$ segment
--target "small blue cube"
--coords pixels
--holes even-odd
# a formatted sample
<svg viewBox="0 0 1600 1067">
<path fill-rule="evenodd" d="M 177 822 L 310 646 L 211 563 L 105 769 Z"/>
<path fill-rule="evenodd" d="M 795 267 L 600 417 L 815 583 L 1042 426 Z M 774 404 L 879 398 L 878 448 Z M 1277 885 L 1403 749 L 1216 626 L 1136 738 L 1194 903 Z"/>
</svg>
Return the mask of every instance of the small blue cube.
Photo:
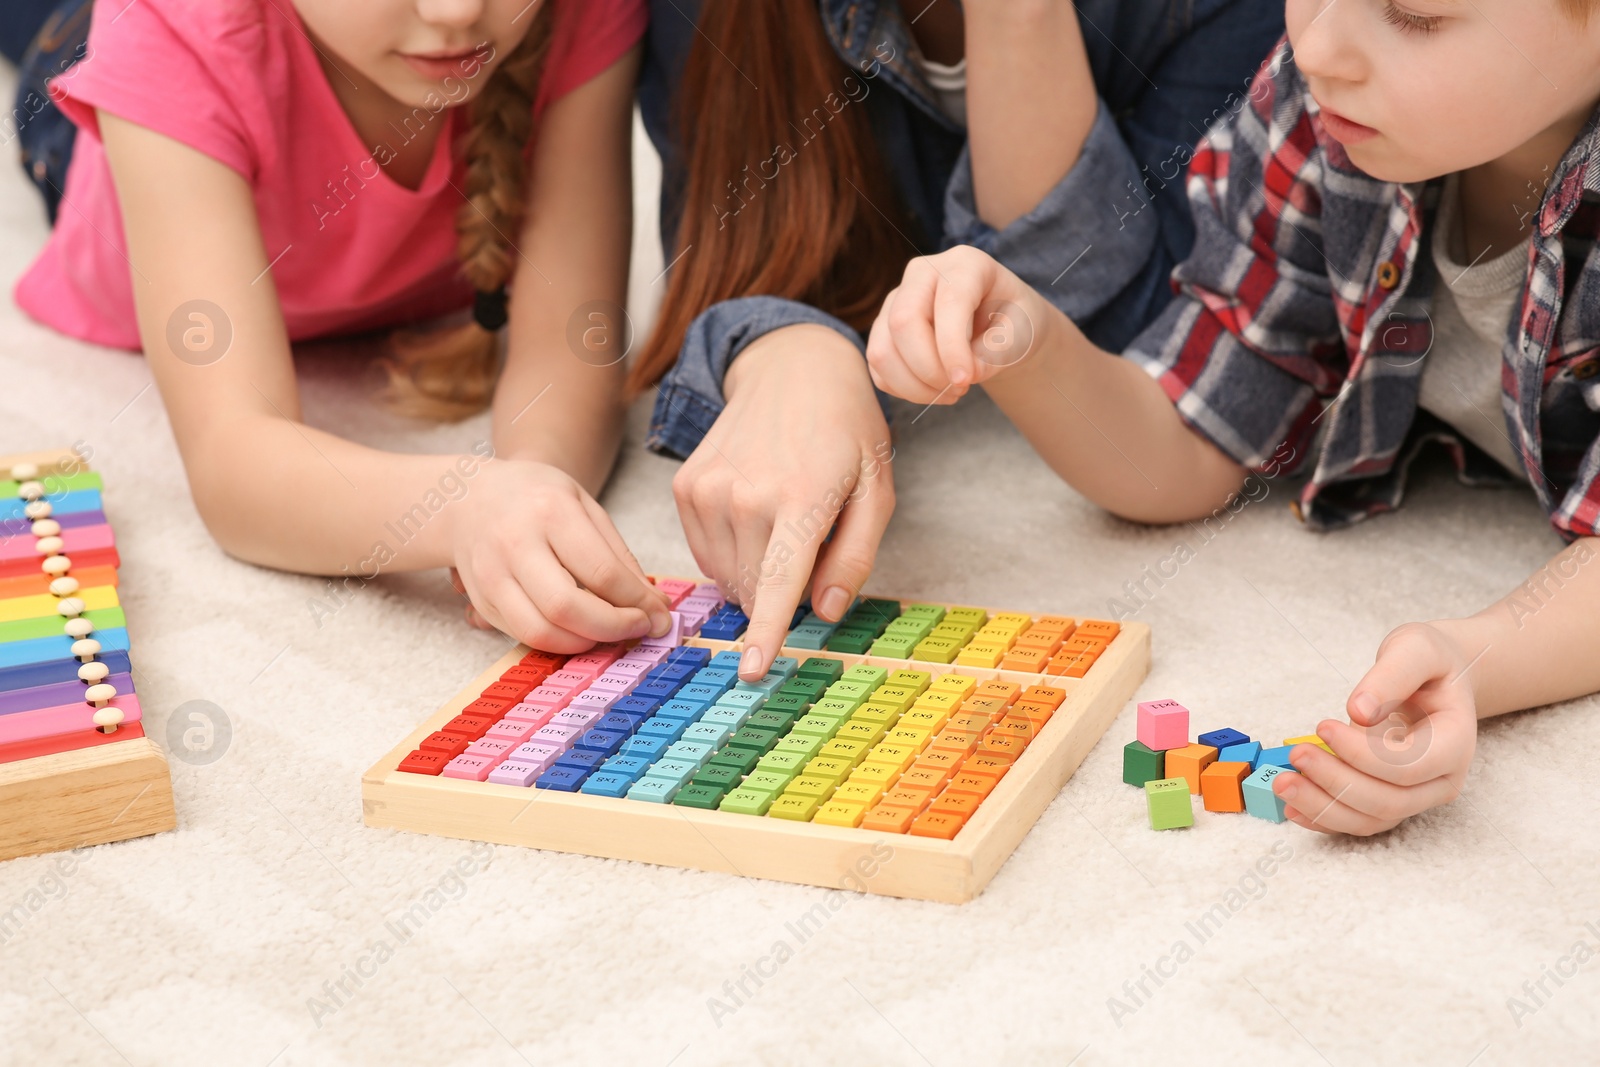
<svg viewBox="0 0 1600 1067">
<path fill-rule="evenodd" d="M 1286 821 L 1284 801 L 1273 792 L 1273 781 L 1283 770 L 1273 765 L 1263 765 L 1243 781 L 1242 788 L 1246 809 L 1251 815 L 1273 822 L 1281 823 Z"/>
</svg>

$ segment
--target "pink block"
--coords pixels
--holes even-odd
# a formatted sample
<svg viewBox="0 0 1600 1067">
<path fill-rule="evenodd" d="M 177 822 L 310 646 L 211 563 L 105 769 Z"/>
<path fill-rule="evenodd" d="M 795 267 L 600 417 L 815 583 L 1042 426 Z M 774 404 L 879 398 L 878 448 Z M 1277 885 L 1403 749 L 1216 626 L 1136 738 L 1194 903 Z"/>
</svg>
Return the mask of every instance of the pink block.
<svg viewBox="0 0 1600 1067">
<path fill-rule="evenodd" d="M 527 742 L 515 749 L 508 757 L 507 761 L 535 767 L 541 772 L 555 762 L 564 753 L 565 749 L 555 744 L 535 740 Z"/>
<path fill-rule="evenodd" d="M 630 654 L 612 664 L 606 673 L 617 674 L 626 674 L 632 677 L 637 678 L 648 672 L 655 665 L 649 658 L 635 657 Z"/>
<path fill-rule="evenodd" d="M 659 637 L 646 637 L 641 640 L 640 645 L 646 647 L 657 647 L 667 649 L 677 646 L 680 642 L 682 637 L 683 619 L 682 613 L 678 611 L 669 612 L 671 619 L 671 625 L 668 631 Z"/>
<path fill-rule="evenodd" d="M 566 707 L 577 689 L 568 690 L 543 684 L 531 691 L 524 699 L 522 704 L 548 709 L 554 711 Z"/>
<path fill-rule="evenodd" d="M 598 671 L 591 673 L 587 670 L 577 670 L 565 669 L 551 675 L 541 688 L 546 687 L 564 690 L 569 692 L 583 689 L 598 675 Z"/>
<path fill-rule="evenodd" d="M 59 535 L 63 543 L 62 553 L 85 552 L 114 548 L 113 532 L 108 524 L 64 528 Z M 8 538 L 0 542 L 0 561 L 13 561 L 37 557 L 36 538 L 29 536 Z"/>
<path fill-rule="evenodd" d="M 714 583 L 704 583 L 697 585 L 692 595 L 697 598 L 704 598 L 713 601 L 718 608 L 726 603 L 726 598 L 720 588 Z"/>
<path fill-rule="evenodd" d="M 591 652 L 582 655 L 573 657 L 566 662 L 563 669 L 579 672 L 593 672 L 591 676 L 597 675 L 605 670 L 615 660 L 615 656 Z"/>
<path fill-rule="evenodd" d="M 557 713 L 559 709 L 522 703 L 514 706 L 507 711 L 500 725 L 505 723 L 518 724 L 527 724 L 535 729 L 546 724 Z"/>
<path fill-rule="evenodd" d="M 485 781 L 498 762 L 490 758 L 463 753 L 450 761 L 441 772 L 442 777 L 446 777 L 479 781 Z"/>
<path fill-rule="evenodd" d="M 574 709 L 607 710 L 616 702 L 624 697 L 626 693 L 609 692 L 590 689 L 578 694 L 569 705 L 569 710 Z"/>
<path fill-rule="evenodd" d="M 540 728 L 532 735 L 532 740 L 550 743 L 559 747 L 562 752 L 569 748 L 574 739 L 583 731 L 579 727 L 561 726 L 551 724 Z"/>
<path fill-rule="evenodd" d="M 1174 701 L 1169 699 L 1139 703 L 1137 711 L 1137 739 L 1151 749 L 1160 751 L 1181 748 L 1189 744 L 1189 710 Z"/>
<path fill-rule="evenodd" d="M 545 768 L 526 763 L 512 761 L 508 760 L 495 768 L 488 776 L 487 781 L 491 783 L 516 786 L 525 788 L 531 786 Z"/>
<path fill-rule="evenodd" d="M 590 729 L 604 717 L 605 712 L 597 709 L 585 710 L 574 708 L 570 708 L 556 714 L 550 721 L 551 725 L 576 727 L 582 730 Z"/>
<path fill-rule="evenodd" d="M 484 735 L 484 739 L 494 738 L 507 740 L 519 745 L 540 727 L 545 725 L 545 721 L 528 721 L 511 718 L 508 711 L 508 717 L 493 725 Z M 547 717 L 551 714 L 546 711 L 541 713 Z"/>
<path fill-rule="evenodd" d="M 506 757 L 510 751 L 517 747 L 518 742 L 500 738 L 491 738 L 486 736 L 470 744 L 463 754 L 484 757 L 497 764 Z"/>
<path fill-rule="evenodd" d="M 655 584 L 657 589 L 669 597 L 669 607 L 676 608 L 679 603 L 695 590 L 695 582 L 673 579 L 658 579 Z"/>
<path fill-rule="evenodd" d="M 631 677 L 625 672 L 618 672 L 614 667 L 593 681 L 586 692 L 595 692 L 612 693 L 623 695 L 630 693 L 637 683 L 637 676 Z"/>
</svg>

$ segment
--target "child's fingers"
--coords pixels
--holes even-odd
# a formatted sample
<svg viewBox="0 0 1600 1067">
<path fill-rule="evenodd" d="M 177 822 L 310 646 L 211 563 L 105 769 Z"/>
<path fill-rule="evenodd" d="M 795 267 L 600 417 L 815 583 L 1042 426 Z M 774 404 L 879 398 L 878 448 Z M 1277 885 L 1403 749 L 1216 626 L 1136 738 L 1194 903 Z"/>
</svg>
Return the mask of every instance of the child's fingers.
<svg viewBox="0 0 1600 1067">
<path fill-rule="evenodd" d="M 1419 689 L 1433 681 L 1447 677 L 1451 669 L 1449 657 L 1439 641 L 1425 628 L 1407 626 L 1394 631 L 1381 644 L 1374 664 L 1356 685 L 1347 701 L 1347 711 L 1354 723 L 1367 727 L 1386 718 L 1393 708 L 1412 697 Z"/>
<path fill-rule="evenodd" d="M 938 353 L 946 380 L 956 389 L 963 390 L 976 379 L 974 336 L 981 338 L 988 324 L 977 320 L 980 304 L 989 287 L 989 269 L 983 265 L 994 262 L 982 256 L 975 261 L 950 259 L 943 268 L 945 276 L 937 288 L 934 299 L 933 318 Z"/>
<path fill-rule="evenodd" d="M 895 506 L 894 492 L 889 469 L 886 462 L 870 483 L 859 483 L 836 520 L 831 540 L 820 546 L 812 577 L 813 610 L 830 621 L 836 621 L 849 609 L 854 598 L 870 576 L 878 548 Z"/>
<path fill-rule="evenodd" d="M 937 268 L 926 259 L 917 259 L 908 264 L 901 286 L 896 290 L 892 303 L 886 302 L 889 328 L 906 373 L 921 387 L 928 399 L 920 401 L 929 404 L 936 399 L 954 400 L 948 394 L 950 384 L 940 352 L 934 329 L 936 299 L 941 285 L 941 278 Z"/>
<path fill-rule="evenodd" d="M 700 468 L 695 457 L 691 457 L 673 479 L 672 487 L 686 541 L 700 572 L 716 582 L 728 599 L 736 601 L 731 580 L 734 556 L 731 526 L 726 521 L 725 510 L 714 506 L 718 493 L 725 499 L 726 490 L 718 488 Z"/>
<path fill-rule="evenodd" d="M 594 500 L 585 494 L 580 500 L 595 528 L 617 561 L 625 567 L 632 581 L 626 584 L 638 598 L 624 602 L 617 600 L 607 593 L 601 593 L 614 604 L 630 603 L 641 608 L 649 616 L 651 625 L 650 633 L 658 636 L 667 632 L 671 625 L 669 599 L 648 579 L 637 559 L 628 547 L 608 515 Z"/>
<path fill-rule="evenodd" d="M 585 549 L 576 548 L 570 541 L 566 544 L 554 543 L 555 556 L 542 552 L 524 555 L 512 561 L 512 572 L 517 582 L 547 624 L 559 630 L 590 641 L 622 641 L 642 637 L 651 629 L 651 621 L 646 611 L 639 607 L 614 605 L 596 593 L 612 576 L 607 572 L 621 565 L 596 543 Z"/>
<path fill-rule="evenodd" d="M 1318 732 L 1340 758 L 1361 772 L 1400 786 L 1412 786 L 1458 772 L 1468 764 L 1475 739 L 1470 731 L 1462 731 L 1445 715 L 1425 714 L 1397 706 L 1383 719 L 1372 726 L 1362 727 L 1329 720 L 1319 725 Z"/>
<path fill-rule="evenodd" d="M 1454 799 L 1454 786 L 1445 778 L 1438 778 L 1410 786 L 1402 786 L 1363 772 L 1314 745 L 1302 744 L 1291 750 L 1290 759 L 1298 773 L 1289 777 L 1280 793 L 1288 803 L 1292 794 L 1300 796 L 1299 811 L 1314 817 L 1322 809 L 1307 798 L 1326 797 L 1329 801 L 1390 825 L 1419 812 Z"/>
<path fill-rule="evenodd" d="M 773 535 L 765 553 L 772 561 L 757 585 L 753 604 L 746 608 L 751 620 L 744 637 L 744 652 L 739 671 L 740 678 L 747 681 L 757 680 L 768 671 L 788 632 L 795 610 L 803 596 L 812 568 L 822 530 L 816 536 L 807 538 L 795 546 L 781 541 L 781 532 Z M 780 509 L 773 524 L 777 531 L 797 529 L 808 519 L 801 509 Z"/>
<path fill-rule="evenodd" d="M 479 612 L 498 629 L 531 648 L 562 654 L 574 654 L 593 647 L 595 640 L 573 632 L 551 622 L 536 606 L 517 578 L 508 575 L 487 583 L 474 600 Z M 558 569 L 553 558 L 547 557 L 546 569 Z"/>
</svg>

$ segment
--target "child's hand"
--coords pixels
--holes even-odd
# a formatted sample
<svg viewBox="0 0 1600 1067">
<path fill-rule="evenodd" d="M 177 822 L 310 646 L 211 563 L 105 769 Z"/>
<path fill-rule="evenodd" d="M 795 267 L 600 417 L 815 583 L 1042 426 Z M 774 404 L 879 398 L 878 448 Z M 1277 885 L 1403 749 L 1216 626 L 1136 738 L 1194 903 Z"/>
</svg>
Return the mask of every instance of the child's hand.
<svg viewBox="0 0 1600 1067">
<path fill-rule="evenodd" d="M 1289 758 L 1299 773 L 1279 775 L 1273 790 L 1285 801 L 1288 818 L 1307 829 L 1363 835 L 1382 833 L 1406 818 L 1459 797 L 1475 748 L 1477 717 L 1474 692 L 1466 671 L 1470 664 L 1458 644 L 1434 625 L 1410 624 L 1393 631 L 1380 646 L 1375 664 L 1355 687 L 1346 706 L 1353 725 L 1325 719 L 1316 731 L 1338 753 L 1337 758 L 1311 744 L 1296 745 Z"/>
<path fill-rule="evenodd" d="M 445 505 L 451 521 L 452 581 L 472 601 L 466 615 L 475 625 L 496 628 L 531 647 L 557 653 L 578 653 L 600 642 L 626 640 L 665 633 L 671 624 L 666 597 L 650 584 L 605 512 L 576 481 L 555 467 L 534 462 L 502 459 L 484 466 L 465 497 Z"/>
<path fill-rule="evenodd" d="M 955 403 L 972 385 L 982 383 L 1014 365 L 1043 343 L 1042 331 L 1047 328 L 1056 310 L 1029 286 L 987 254 L 967 245 L 935 255 L 913 259 L 906 267 L 901 285 L 888 295 L 873 326 L 866 349 L 874 383 L 885 392 L 916 403 Z"/>
</svg>

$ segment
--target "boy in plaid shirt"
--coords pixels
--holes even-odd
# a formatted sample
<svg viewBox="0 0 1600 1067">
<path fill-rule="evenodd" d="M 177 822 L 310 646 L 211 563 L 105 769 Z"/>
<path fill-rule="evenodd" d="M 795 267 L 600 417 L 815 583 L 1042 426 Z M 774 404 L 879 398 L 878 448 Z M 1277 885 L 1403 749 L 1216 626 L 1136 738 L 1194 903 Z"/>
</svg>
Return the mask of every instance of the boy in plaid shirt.
<svg viewBox="0 0 1600 1067">
<path fill-rule="evenodd" d="M 1329 832 L 1372 834 L 1459 795 L 1473 753 L 1478 718 L 1600 691 L 1600 659 L 1592 651 L 1600 603 L 1600 537 L 1600 136 L 1600 12 L 1587 0 L 1287 0 L 1287 38 L 1262 69 L 1237 115 L 1213 128 L 1195 152 L 1187 182 L 1198 234 L 1193 256 L 1173 273 L 1179 298 L 1119 358 L 1091 346 L 1072 322 L 987 255 L 967 247 L 912 262 L 875 323 L 867 354 L 878 387 L 916 403 L 952 402 L 980 383 L 1055 470 L 1088 498 L 1129 519 L 1160 523 L 1198 519 L 1238 493 L 1248 473 L 1308 472 L 1296 512 L 1314 529 L 1333 529 L 1400 504 L 1406 467 L 1425 442 L 1446 443 L 1465 481 L 1526 479 L 1568 546 L 1521 589 L 1473 617 L 1404 625 L 1388 636 L 1346 704 L 1352 722 L 1323 721 L 1318 731 L 1338 755 L 1300 744 L 1275 787 L 1297 824 Z"/>
</svg>

